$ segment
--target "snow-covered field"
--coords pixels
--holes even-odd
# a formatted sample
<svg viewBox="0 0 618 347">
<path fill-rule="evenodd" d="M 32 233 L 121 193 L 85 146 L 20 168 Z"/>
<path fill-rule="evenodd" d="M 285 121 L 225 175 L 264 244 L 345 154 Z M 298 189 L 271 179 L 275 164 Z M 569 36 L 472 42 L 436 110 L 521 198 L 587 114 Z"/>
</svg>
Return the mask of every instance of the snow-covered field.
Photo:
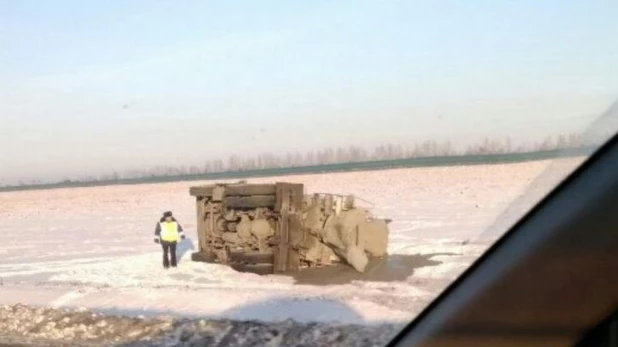
<svg viewBox="0 0 618 347">
<path fill-rule="evenodd" d="M 417 268 L 401 281 L 382 282 L 357 280 L 337 285 L 296 284 L 293 278 L 279 275 L 263 276 L 239 273 L 225 266 L 190 262 L 191 247 L 197 243 L 194 199 L 187 193 L 190 186 L 210 182 L 187 182 L 150 185 L 120 186 L 0 193 L 0 279 L 0 304 L 22 303 L 58 307 L 85 307 L 112 313 L 146 315 L 174 315 L 240 319 L 318 321 L 338 321 L 344 323 L 401 323 L 413 317 L 452 280 L 486 249 L 492 238 L 477 239 L 515 199 L 520 198 L 518 206 L 508 212 L 511 216 L 521 215 L 537 198 L 520 199 L 525 192 L 546 192 L 563 174 L 554 174 L 548 183 L 533 184 L 536 177 L 553 165 L 549 160 L 517 164 L 424 168 L 250 179 L 251 183 L 279 181 L 303 182 L 308 192 L 351 193 L 364 200 L 376 215 L 392 218 L 389 254 L 421 255 L 437 264 Z M 180 268 L 166 271 L 161 268 L 161 249 L 151 241 L 154 226 L 162 211 L 172 209 L 189 234 L 189 239 L 179 246 Z M 565 166 L 569 169 L 578 163 L 572 160 Z"/>
</svg>

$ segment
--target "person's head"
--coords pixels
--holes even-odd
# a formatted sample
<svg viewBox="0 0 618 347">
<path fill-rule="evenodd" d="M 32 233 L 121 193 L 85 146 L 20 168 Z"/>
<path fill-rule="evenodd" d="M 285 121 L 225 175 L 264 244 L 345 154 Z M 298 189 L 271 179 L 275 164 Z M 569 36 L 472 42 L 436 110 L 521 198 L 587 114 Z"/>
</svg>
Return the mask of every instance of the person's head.
<svg viewBox="0 0 618 347">
<path fill-rule="evenodd" d="M 167 211 L 163 213 L 163 220 L 167 222 L 172 222 L 173 220 L 173 216 L 171 211 Z"/>
</svg>

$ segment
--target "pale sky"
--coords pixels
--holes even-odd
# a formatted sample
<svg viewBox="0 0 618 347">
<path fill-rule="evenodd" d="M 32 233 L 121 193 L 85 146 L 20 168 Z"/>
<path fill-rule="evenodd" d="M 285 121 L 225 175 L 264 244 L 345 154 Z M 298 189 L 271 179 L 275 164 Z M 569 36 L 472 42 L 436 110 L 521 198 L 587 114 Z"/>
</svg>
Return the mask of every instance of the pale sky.
<svg viewBox="0 0 618 347">
<path fill-rule="evenodd" d="M 583 128 L 618 98 L 618 2 L 614 0 L 438 1 L 284 1 L 68 1 L 0 0 L 0 184 L 33 179 L 49 180 L 164 165 L 202 165 L 203 161 L 236 153 L 281 152 L 354 144 L 368 146 L 384 142 L 408 144 L 430 139 L 464 142 L 489 137 L 526 141 Z"/>
</svg>

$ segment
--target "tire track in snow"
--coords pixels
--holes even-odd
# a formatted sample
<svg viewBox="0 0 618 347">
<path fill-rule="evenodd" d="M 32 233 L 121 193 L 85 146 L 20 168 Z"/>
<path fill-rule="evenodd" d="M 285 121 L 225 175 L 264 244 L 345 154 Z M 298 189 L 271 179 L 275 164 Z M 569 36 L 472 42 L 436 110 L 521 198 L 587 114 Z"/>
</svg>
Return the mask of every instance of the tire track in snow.
<svg viewBox="0 0 618 347">
<path fill-rule="evenodd" d="M 53 301 L 51 302 L 50 306 L 53 308 L 58 308 L 64 306 L 72 301 L 82 297 L 86 295 L 85 294 L 78 291 L 71 291 L 62 295 Z"/>
</svg>

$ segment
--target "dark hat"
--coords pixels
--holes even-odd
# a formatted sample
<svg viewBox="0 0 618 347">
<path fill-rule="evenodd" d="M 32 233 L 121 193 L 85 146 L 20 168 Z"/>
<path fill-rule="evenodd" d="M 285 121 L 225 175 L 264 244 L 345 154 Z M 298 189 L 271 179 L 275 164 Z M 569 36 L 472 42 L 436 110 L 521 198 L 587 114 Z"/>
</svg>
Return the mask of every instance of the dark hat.
<svg viewBox="0 0 618 347">
<path fill-rule="evenodd" d="M 171 211 L 167 211 L 163 213 L 163 217 L 170 217 L 172 216 L 172 212 Z"/>
</svg>

